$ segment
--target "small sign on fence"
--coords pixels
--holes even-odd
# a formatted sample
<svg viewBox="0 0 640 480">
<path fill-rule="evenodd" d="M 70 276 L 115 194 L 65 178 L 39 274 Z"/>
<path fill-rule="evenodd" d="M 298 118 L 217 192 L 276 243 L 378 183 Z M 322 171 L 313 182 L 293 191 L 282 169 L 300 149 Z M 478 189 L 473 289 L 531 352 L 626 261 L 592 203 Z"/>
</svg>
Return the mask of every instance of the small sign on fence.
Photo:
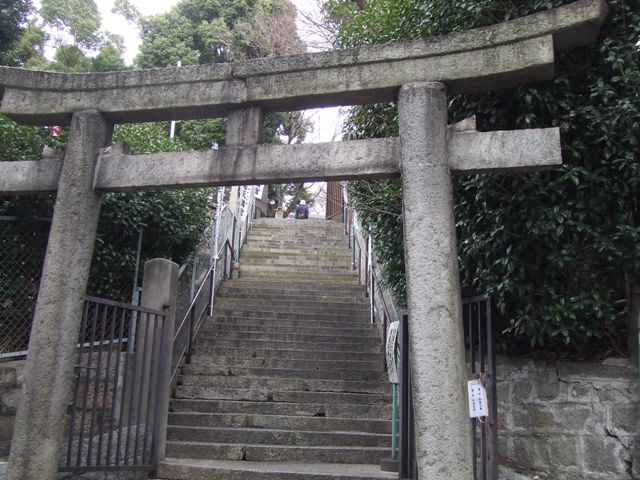
<svg viewBox="0 0 640 480">
<path fill-rule="evenodd" d="M 396 384 L 399 383 L 399 346 L 397 341 L 399 325 L 399 321 L 395 321 L 390 323 L 387 334 L 386 346 L 385 350 L 389 381 Z"/>
<path fill-rule="evenodd" d="M 469 414 L 471 418 L 485 417 L 489 415 L 488 408 L 488 399 L 486 390 L 480 379 L 468 381 Z"/>
</svg>

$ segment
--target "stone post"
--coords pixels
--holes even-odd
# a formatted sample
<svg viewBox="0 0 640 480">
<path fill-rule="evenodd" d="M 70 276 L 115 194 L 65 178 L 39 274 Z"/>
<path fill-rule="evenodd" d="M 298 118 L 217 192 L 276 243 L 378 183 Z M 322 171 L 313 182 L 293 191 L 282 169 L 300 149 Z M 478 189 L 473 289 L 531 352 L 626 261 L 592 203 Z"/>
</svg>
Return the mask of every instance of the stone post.
<svg viewBox="0 0 640 480">
<path fill-rule="evenodd" d="M 248 107 L 229 111 L 227 119 L 226 142 L 226 146 L 248 146 L 262 143 L 264 134 L 264 115 L 261 107 Z"/>
<path fill-rule="evenodd" d="M 465 351 L 463 341 L 463 329 L 452 190 L 452 184 L 447 161 L 447 110 L 445 88 L 441 83 L 430 82 L 405 85 L 401 88 L 398 102 L 401 145 L 401 165 L 403 196 L 403 212 L 409 322 L 409 338 L 416 439 L 416 453 L 420 480 L 468 480 L 473 478 L 472 468 L 471 435 L 466 395 Z"/>
<path fill-rule="evenodd" d="M 173 336 L 175 329 L 175 322 L 177 301 L 178 275 L 179 266 L 170 260 L 158 258 L 147 261 L 144 266 L 142 293 L 142 307 L 158 310 L 168 307 L 168 314 L 164 329 L 163 343 L 160 347 L 162 362 L 153 368 L 160 368 L 157 378 L 159 384 L 152 389 L 159 395 L 158 404 L 157 431 L 159 436 L 158 441 L 158 459 L 161 460 L 165 458 L 168 415 L 170 395 L 170 382 L 173 352 Z M 153 336 L 153 332 L 147 331 L 145 336 Z M 153 377 L 150 373 L 147 378 Z"/>
<path fill-rule="evenodd" d="M 84 299 L 99 217 L 102 196 L 93 190 L 94 169 L 99 152 L 110 140 L 112 127 L 97 111 L 86 111 L 73 114 L 68 145 L 59 179 L 58 190 L 31 333 L 25 370 L 25 381 L 15 423 L 7 475 L 7 480 L 37 480 L 57 478 L 58 461 L 67 405 L 70 399 L 76 348 L 81 322 Z"/>
</svg>

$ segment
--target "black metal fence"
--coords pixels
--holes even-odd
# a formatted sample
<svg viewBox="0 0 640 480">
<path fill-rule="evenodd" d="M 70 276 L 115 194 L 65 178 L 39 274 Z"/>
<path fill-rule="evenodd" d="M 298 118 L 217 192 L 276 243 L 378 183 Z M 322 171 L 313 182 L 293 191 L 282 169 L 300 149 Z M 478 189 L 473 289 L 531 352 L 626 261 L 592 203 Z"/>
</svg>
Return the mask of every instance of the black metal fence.
<svg viewBox="0 0 640 480">
<path fill-rule="evenodd" d="M 88 471 L 151 470 L 156 467 L 161 412 L 158 403 L 160 397 L 157 393 L 165 380 L 158 375 L 164 370 L 163 363 L 168 360 L 161 350 L 169 334 L 166 312 L 131 305 L 92 297 L 86 297 L 78 346 L 72 402 L 69 408 L 67 425 L 59 471 Z"/>
<path fill-rule="evenodd" d="M 495 340 L 490 299 L 484 295 L 467 298 L 462 300 L 466 344 L 468 356 L 467 360 L 470 378 L 481 380 L 487 392 L 488 400 L 488 416 L 480 419 L 472 418 L 472 444 L 474 463 L 474 480 L 498 480 L 498 439 L 497 416 L 497 394 L 495 348 Z"/>
<path fill-rule="evenodd" d="M 468 358 L 469 378 L 481 380 L 487 392 L 488 400 L 488 416 L 480 419 L 471 419 L 474 480 L 498 480 L 498 440 L 496 366 L 495 355 L 495 340 L 490 299 L 484 295 L 462 299 L 465 339 Z M 399 464 L 399 479 L 418 479 L 415 443 L 415 431 L 411 388 L 410 359 L 408 337 L 408 317 L 405 312 L 401 317 L 399 334 L 400 350 L 400 370 L 399 399 L 400 412 L 398 460 Z"/>
</svg>

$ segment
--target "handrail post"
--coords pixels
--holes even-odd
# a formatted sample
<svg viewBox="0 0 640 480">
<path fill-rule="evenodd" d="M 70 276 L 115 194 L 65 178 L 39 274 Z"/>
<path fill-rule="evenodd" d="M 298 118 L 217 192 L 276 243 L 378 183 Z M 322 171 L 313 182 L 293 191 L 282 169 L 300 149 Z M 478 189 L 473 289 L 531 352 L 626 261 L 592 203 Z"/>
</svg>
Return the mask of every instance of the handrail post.
<svg viewBox="0 0 640 480">
<path fill-rule="evenodd" d="M 188 339 L 187 348 L 186 363 L 189 364 L 191 363 L 192 350 L 193 340 L 194 325 L 195 309 L 195 304 L 191 309 L 190 313 Z"/>
<path fill-rule="evenodd" d="M 170 393 L 170 382 L 172 371 L 171 360 L 173 356 L 173 335 L 175 328 L 175 320 L 177 300 L 178 276 L 179 265 L 166 259 L 153 259 L 145 262 L 144 268 L 142 306 L 159 310 L 167 308 L 161 343 L 162 360 L 157 377 L 157 385 L 153 385 L 155 393 L 158 397 L 156 417 L 156 431 L 158 440 L 155 445 L 156 451 L 152 458 L 162 461 L 165 457 L 166 449 L 166 438 Z"/>
</svg>

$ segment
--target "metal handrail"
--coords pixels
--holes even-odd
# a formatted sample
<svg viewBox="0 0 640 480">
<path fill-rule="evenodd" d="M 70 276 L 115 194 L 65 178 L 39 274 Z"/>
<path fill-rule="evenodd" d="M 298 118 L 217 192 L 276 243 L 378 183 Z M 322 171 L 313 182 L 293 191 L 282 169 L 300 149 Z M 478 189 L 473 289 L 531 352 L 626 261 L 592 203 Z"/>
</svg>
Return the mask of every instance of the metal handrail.
<svg viewBox="0 0 640 480">
<path fill-rule="evenodd" d="M 215 270 L 216 261 L 214 260 L 208 270 L 202 282 L 174 333 L 173 340 L 174 347 L 178 339 L 182 334 L 188 324 L 189 332 L 186 344 L 179 356 L 178 360 L 172 368 L 170 383 L 173 384 L 177 374 L 184 359 L 190 364 L 193 346 L 193 339 L 202 324 L 205 312 L 212 307 L 209 300 L 196 319 L 196 307 L 201 298 L 202 293 L 206 285 L 214 281 L 213 274 Z"/>
<path fill-rule="evenodd" d="M 193 350 L 193 345 L 194 339 L 202 324 L 208 310 L 209 315 L 213 315 L 213 307 L 216 270 L 217 262 L 220 261 L 220 254 L 223 253 L 224 257 L 224 269 L 222 273 L 224 279 L 231 277 L 232 265 L 229 261 L 228 253 L 230 253 L 232 261 L 236 258 L 236 250 L 230 239 L 235 242 L 239 223 L 242 230 L 242 225 L 235 217 L 230 238 L 227 236 L 222 246 L 213 257 L 211 263 L 196 292 L 193 296 L 187 309 L 175 330 L 173 338 L 174 350 L 175 356 L 177 342 L 188 326 L 188 335 L 186 343 L 179 354 L 178 359 L 172 369 L 170 383 L 173 384 L 176 378 L 178 372 L 183 362 L 190 363 Z M 197 306 L 203 297 L 203 293 L 207 284 L 210 286 L 209 295 L 205 305 L 200 312 L 196 312 Z M 238 250 L 246 240 L 246 235 L 239 237 L 240 244 Z M 219 210 L 223 211 L 224 206 Z"/>
</svg>

